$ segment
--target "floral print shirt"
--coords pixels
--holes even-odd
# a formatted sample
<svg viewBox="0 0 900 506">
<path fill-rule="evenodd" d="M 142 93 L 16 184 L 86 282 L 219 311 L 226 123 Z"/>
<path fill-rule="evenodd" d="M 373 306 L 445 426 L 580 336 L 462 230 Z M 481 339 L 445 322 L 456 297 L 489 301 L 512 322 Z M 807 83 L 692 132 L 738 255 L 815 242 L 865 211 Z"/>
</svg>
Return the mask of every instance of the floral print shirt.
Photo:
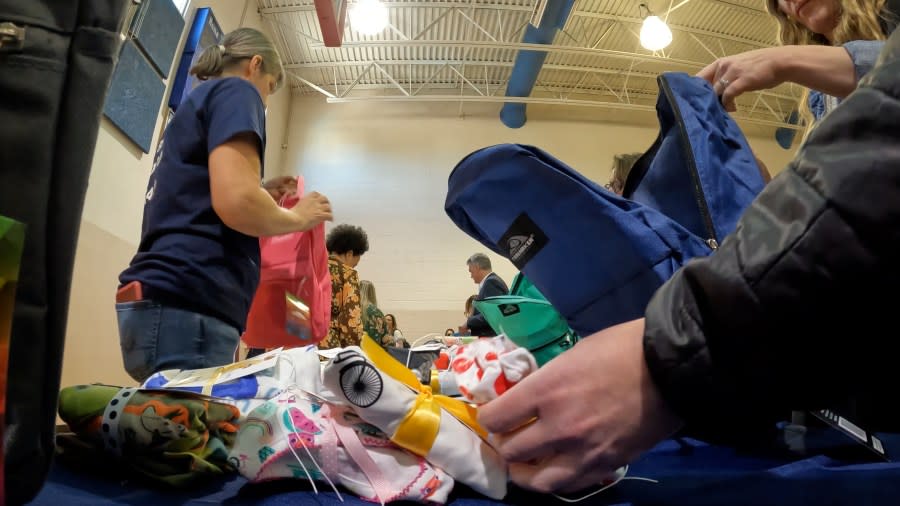
<svg viewBox="0 0 900 506">
<path fill-rule="evenodd" d="M 330 329 L 327 337 L 318 344 L 320 348 L 327 349 L 339 347 L 356 346 L 360 344 L 363 331 L 360 297 L 359 280 L 356 270 L 333 257 L 329 257 L 329 268 L 332 284 L 332 303 Z"/>
<path fill-rule="evenodd" d="M 383 341 L 387 333 L 385 320 L 383 312 L 373 304 L 369 304 L 367 308 L 365 308 L 363 320 L 363 328 L 366 334 L 378 343 L 385 345 Z"/>
</svg>

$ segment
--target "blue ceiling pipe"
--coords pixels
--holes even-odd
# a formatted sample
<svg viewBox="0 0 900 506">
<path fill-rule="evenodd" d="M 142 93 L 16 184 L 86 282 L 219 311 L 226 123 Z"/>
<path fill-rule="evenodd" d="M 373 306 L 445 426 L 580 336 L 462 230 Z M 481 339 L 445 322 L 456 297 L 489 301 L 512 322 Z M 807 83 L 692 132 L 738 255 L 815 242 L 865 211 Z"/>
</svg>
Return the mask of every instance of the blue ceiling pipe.
<svg viewBox="0 0 900 506">
<path fill-rule="evenodd" d="M 507 87 L 506 96 L 511 97 L 526 97 L 530 95 L 547 54 L 545 51 L 525 50 L 519 50 Z M 558 30 L 564 26 L 574 4 L 574 0 L 547 0 L 547 5 L 539 27 L 529 24 L 523 37 L 522 43 L 541 44 L 551 44 Z M 526 121 L 526 104 L 522 103 L 507 102 L 501 109 L 500 118 L 504 125 L 510 128 L 518 128 L 524 125 Z"/>
</svg>

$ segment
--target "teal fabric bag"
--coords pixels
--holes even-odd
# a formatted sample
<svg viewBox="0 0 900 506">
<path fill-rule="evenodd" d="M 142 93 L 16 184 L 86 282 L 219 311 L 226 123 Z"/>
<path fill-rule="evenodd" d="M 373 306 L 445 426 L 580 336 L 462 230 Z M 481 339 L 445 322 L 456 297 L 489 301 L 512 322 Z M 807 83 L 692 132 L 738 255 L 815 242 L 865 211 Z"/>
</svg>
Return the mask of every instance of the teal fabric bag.
<svg viewBox="0 0 900 506">
<path fill-rule="evenodd" d="M 505 334 L 516 344 L 531 351 L 540 367 L 577 343 L 578 337 L 565 320 L 530 281 L 520 273 L 515 276 L 509 295 L 489 297 L 474 303 L 476 308 L 484 315 L 487 322 L 496 332 Z"/>
</svg>

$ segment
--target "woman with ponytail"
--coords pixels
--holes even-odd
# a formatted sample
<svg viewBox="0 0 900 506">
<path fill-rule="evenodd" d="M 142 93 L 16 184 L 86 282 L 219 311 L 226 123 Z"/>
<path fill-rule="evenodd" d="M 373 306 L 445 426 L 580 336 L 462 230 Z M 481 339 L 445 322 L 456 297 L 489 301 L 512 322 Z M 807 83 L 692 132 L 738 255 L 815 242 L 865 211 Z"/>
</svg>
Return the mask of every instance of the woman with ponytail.
<svg viewBox="0 0 900 506">
<path fill-rule="evenodd" d="M 206 48 L 190 72 L 203 82 L 188 95 L 167 127 L 156 152 L 146 192 L 141 241 L 129 267 L 121 275 L 116 301 L 121 347 L 126 371 L 138 382 L 160 370 L 204 368 L 231 363 L 259 280 L 260 258 L 258 237 L 307 230 L 332 217 L 329 200 L 316 192 L 308 194 L 292 209 L 279 208 L 273 197 L 284 180 L 267 189 L 260 184 L 266 140 L 265 109 L 268 97 L 283 85 L 284 71 L 280 56 L 270 40 L 258 30 L 242 28 L 226 34 L 222 44 Z"/>
<path fill-rule="evenodd" d="M 729 111 L 736 110 L 734 99 L 743 93 L 772 88 L 787 81 L 809 88 L 808 97 L 804 97 L 801 113 L 808 120 L 820 119 L 856 88 L 856 84 L 873 66 L 886 38 L 896 25 L 897 15 L 896 0 L 766 0 L 767 11 L 778 21 L 780 47 L 759 49 L 719 59 L 702 70 L 698 75 L 710 82 Z"/>
</svg>

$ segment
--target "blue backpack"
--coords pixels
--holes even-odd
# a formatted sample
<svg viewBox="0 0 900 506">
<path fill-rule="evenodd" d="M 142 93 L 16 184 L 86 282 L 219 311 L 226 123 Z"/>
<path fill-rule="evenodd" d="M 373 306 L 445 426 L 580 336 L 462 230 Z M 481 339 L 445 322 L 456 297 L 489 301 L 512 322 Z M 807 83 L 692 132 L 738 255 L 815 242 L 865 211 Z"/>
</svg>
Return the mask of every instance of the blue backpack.
<svg viewBox="0 0 900 506">
<path fill-rule="evenodd" d="M 692 257 L 709 255 L 732 230 L 747 206 L 765 185 L 757 164 L 740 129 L 722 107 L 707 81 L 681 73 L 666 73 L 658 78 L 660 90 L 657 107 L 661 133 L 653 145 L 636 163 L 625 184 L 625 197 L 617 196 L 536 147 L 511 144 L 493 146 L 476 151 L 461 161 L 451 173 L 444 210 L 459 228 L 495 252 L 511 260 L 563 316 L 581 337 L 618 323 L 641 317 L 653 293 Z"/>
</svg>

